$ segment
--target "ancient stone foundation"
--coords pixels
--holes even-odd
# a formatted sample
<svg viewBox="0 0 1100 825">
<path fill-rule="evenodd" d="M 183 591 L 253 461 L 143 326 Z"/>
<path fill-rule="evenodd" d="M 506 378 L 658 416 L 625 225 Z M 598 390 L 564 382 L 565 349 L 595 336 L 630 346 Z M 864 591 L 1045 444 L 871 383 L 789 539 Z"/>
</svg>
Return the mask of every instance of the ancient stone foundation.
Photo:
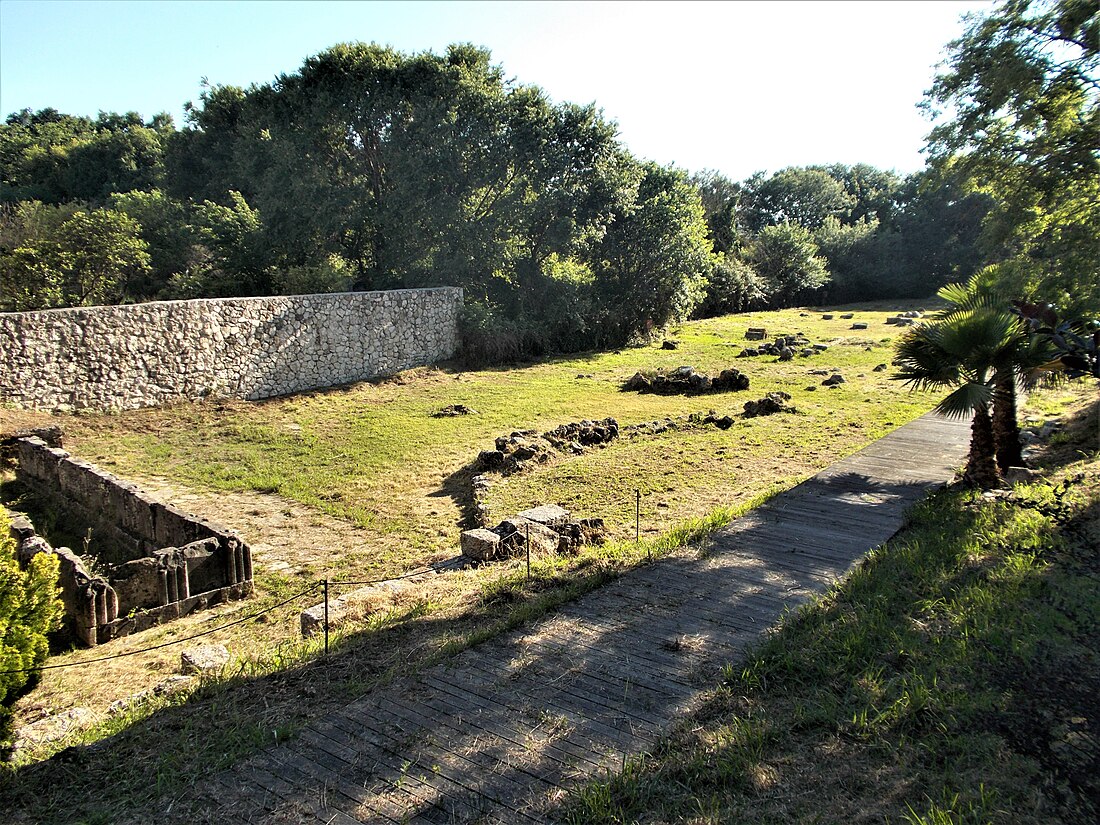
<svg viewBox="0 0 1100 825">
<path fill-rule="evenodd" d="M 31 409 L 67 411 L 82 409 L 103 411 L 135 409 L 174 400 L 219 397 L 257 399 L 358 381 L 453 357 L 457 347 L 457 316 L 462 303 L 462 289 L 447 288 L 229 299 L 208 299 L 0 314 L 0 401 Z"/>
<path fill-rule="evenodd" d="M 67 548 L 52 548 L 25 519 L 12 524 L 22 561 L 41 551 L 57 554 L 61 563 L 60 581 L 69 635 L 86 645 L 93 645 L 168 621 L 214 604 L 250 595 L 254 586 L 250 548 L 234 533 L 151 498 L 137 488 L 34 437 L 16 441 L 17 479 L 69 523 L 89 529 L 102 573 L 91 573 L 79 556 Z"/>
</svg>

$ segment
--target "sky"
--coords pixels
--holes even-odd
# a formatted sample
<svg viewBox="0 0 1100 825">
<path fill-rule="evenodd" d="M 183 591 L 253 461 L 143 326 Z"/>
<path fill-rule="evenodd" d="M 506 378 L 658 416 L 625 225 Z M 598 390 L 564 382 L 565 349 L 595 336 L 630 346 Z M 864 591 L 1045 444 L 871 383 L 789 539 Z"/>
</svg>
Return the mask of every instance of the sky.
<svg viewBox="0 0 1100 825">
<path fill-rule="evenodd" d="M 931 124 L 917 108 L 948 43 L 963 32 L 962 14 L 990 9 L 993 3 L 976 0 L 913 0 L 712 2 L 424 2 L 332 2 L 196 1 L 0 0 L 0 114 L 51 107 L 70 114 L 95 116 L 99 111 L 170 113 L 182 127 L 184 102 L 199 100 L 203 83 L 245 86 L 266 83 L 301 66 L 304 59 L 340 42 L 373 41 L 405 52 L 442 51 L 451 43 L 470 42 L 487 48 L 508 77 L 542 87 L 554 100 L 597 105 L 618 127 L 620 139 L 636 156 L 691 171 L 715 170 L 734 180 L 791 166 L 860 162 L 906 174 L 923 167 L 922 147 Z"/>
</svg>

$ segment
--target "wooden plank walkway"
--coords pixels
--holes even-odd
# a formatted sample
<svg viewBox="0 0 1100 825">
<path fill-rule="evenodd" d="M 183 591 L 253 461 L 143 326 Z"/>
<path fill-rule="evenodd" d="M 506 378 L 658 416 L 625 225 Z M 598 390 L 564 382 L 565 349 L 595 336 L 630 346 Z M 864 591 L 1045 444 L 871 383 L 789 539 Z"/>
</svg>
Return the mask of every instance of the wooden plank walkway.
<svg viewBox="0 0 1100 825">
<path fill-rule="evenodd" d="M 694 707 L 702 688 L 715 683 L 721 670 L 789 608 L 822 591 L 901 527 L 905 511 L 931 487 L 945 482 L 964 458 L 969 434 L 967 424 L 925 415 L 746 515 L 713 537 L 702 557 L 680 556 L 643 567 L 526 628 L 495 638 L 413 678 L 402 680 L 310 725 L 296 741 L 261 753 L 209 782 L 196 801 L 209 811 L 209 821 L 360 823 L 548 823 L 548 809 L 571 785 L 601 769 L 621 767 L 624 757 L 650 749 L 674 719 Z"/>
</svg>

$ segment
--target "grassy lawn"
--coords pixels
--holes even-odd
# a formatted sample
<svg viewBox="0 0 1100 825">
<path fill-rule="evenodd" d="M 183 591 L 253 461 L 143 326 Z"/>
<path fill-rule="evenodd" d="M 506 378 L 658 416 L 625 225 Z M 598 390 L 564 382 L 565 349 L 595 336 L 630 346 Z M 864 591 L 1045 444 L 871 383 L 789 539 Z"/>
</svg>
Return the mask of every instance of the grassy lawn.
<svg viewBox="0 0 1100 825">
<path fill-rule="evenodd" d="M 688 323 L 676 331 L 677 351 L 653 345 L 492 370 L 417 369 L 388 380 L 267 401 L 190 404 L 113 415 L 45 416 L 0 409 L 0 427 L 61 424 L 69 451 L 144 486 L 194 495 L 194 511 L 234 527 L 258 511 L 283 513 L 304 524 L 294 547 L 277 549 L 294 564 L 278 570 L 257 551 L 257 596 L 96 648 L 58 653 L 49 664 L 87 663 L 104 655 L 128 654 L 93 666 L 50 670 L 16 706 L 17 725 L 75 706 L 89 708 L 94 720 L 65 738 L 22 750 L 0 779 L 0 797 L 39 821 L 112 821 L 119 812 L 172 792 L 294 731 L 310 719 L 388 680 L 540 614 L 644 562 L 650 549 L 660 555 L 716 528 L 776 489 L 792 484 L 929 409 L 932 397 L 908 392 L 873 367 L 890 362 L 895 327 L 884 324 L 885 316 L 905 306 L 852 307 L 856 318 L 823 321 L 819 312 L 787 310 Z M 605 517 L 615 541 L 572 558 L 539 560 L 530 583 L 517 562 L 444 574 L 396 598 L 391 608 L 337 636 L 328 658 L 319 657 L 319 643 L 298 638 L 297 612 L 320 599 L 318 591 L 202 640 L 227 644 L 234 659 L 224 673 L 168 694 L 154 689 L 179 670 L 179 646 L 127 655 L 252 615 L 294 595 L 328 574 L 360 579 L 390 576 L 455 553 L 468 502 L 472 462 L 499 434 L 611 415 L 624 426 L 669 417 L 680 425 L 658 436 L 625 437 L 604 449 L 558 460 L 493 484 L 489 504 L 501 515 L 541 503 L 560 502 L 578 515 Z M 637 370 L 686 365 L 713 374 L 732 365 L 751 376 L 747 392 L 687 397 L 622 393 L 621 384 Z M 799 332 L 830 347 L 821 355 L 780 363 L 773 357 L 736 359 L 747 326 L 767 326 L 770 335 Z M 776 390 L 789 392 L 798 412 L 748 420 L 740 415 L 743 402 Z M 734 418 L 731 429 L 687 425 L 687 417 L 713 409 Z M 635 488 L 642 492 L 643 546 L 633 544 Z M 461 402 L 480 414 L 436 419 L 430 413 Z M 831 390 L 811 370 L 841 371 L 849 382 Z M 110 702 L 144 693 L 121 710 L 109 711 Z M 352 541 L 336 546 L 332 532 L 352 533 Z M 867 322 L 869 330 L 850 330 L 853 321 Z"/>
<path fill-rule="evenodd" d="M 109 416 L 81 416 L 64 420 L 68 446 L 81 457 L 130 479 L 164 479 L 191 489 L 275 494 L 355 524 L 363 531 L 362 548 L 311 571 L 394 574 L 422 562 L 426 553 L 454 551 L 465 500 L 464 469 L 500 435 L 521 429 L 547 430 L 569 421 L 615 417 L 621 425 L 715 410 L 736 418 L 732 429 L 679 429 L 655 438 L 637 438 L 513 479 L 495 488 L 488 503 L 502 515 L 542 502 L 560 502 L 584 515 L 604 516 L 617 536 L 633 535 L 634 489 L 642 489 L 646 527 L 656 534 L 685 519 L 702 516 L 734 495 L 751 497 L 760 484 L 791 483 L 929 409 L 929 396 L 909 393 L 873 367 L 889 363 L 897 327 L 884 325 L 885 311 L 858 311 L 854 320 L 869 322 L 869 330 L 851 331 L 852 320 L 822 321 L 820 314 L 789 310 L 693 322 L 674 332 L 680 349 L 671 351 L 652 346 L 557 359 L 509 369 L 464 372 L 441 369 L 414 370 L 395 379 L 256 403 L 189 404 Z M 620 384 L 638 370 L 684 365 L 712 374 L 732 365 L 749 375 L 753 386 L 746 392 L 688 397 L 622 393 Z M 735 359 L 748 326 L 766 326 L 770 333 L 799 332 L 831 347 L 822 355 L 777 364 L 775 357 Z M 752 419 L 739 418 L 743 402 L 776 390 L 790 392 L 797 415 Z M 434 419 L 430 413 L 457 402 L 475 408 L 479 415 Z M 849 382 L 836 389 L 824 388 L 812 369 L 839 370 Z"/>
<path fill-rule="evenodd" d="M 621 773 L 593 781 L 576 792 L 560 815 L 573 823 L 753 823 L 884 822 L 938 825 L 965 823 L 1092 823 L 1100 814 L 1100 560 L 1100 418 L 1094 386 L 1037 394 L 1025 415 L 1076 410 L 1069 427 L 1053 436 L 1041 460 L 1044 477 L 1005 496 L 986 496 L 955 489 L 938 494 L 913 510 L 910 526 L 825 597 L 793 614 L 740 664 L 730 667 L 702 710 L 680 724 L 656 752 L 630 762 Z"/>
</svg>

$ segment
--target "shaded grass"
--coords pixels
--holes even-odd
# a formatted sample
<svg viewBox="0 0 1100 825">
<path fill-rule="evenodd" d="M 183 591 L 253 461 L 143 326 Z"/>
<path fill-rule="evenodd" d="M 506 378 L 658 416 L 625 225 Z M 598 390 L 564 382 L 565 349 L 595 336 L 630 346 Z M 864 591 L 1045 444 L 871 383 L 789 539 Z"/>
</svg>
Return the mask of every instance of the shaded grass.
<svg viewBox="0 0 1100 825">
<path fill-rule="evenodd" d="M 739 665 L 730 665 L 706 704 L 653 753 L 630 761 L 622 771 L 579 787 L 560 814 L 573 823 L 712 822 L 1084 823 L 1096 821 L 1100 796 L 1100 721 L 1095 700 L 1100 684 L 1100 565 L 1095 552 L 1100 533 L 1100 463 L 1094 453 L 1051 469 L 1050 481 L 1019 487 L 1006 499 L 955 490 L 944 492 L 913 509 L 909 528 L 874 554 L 830 594 L 794 613 Z"/>
</svg>

